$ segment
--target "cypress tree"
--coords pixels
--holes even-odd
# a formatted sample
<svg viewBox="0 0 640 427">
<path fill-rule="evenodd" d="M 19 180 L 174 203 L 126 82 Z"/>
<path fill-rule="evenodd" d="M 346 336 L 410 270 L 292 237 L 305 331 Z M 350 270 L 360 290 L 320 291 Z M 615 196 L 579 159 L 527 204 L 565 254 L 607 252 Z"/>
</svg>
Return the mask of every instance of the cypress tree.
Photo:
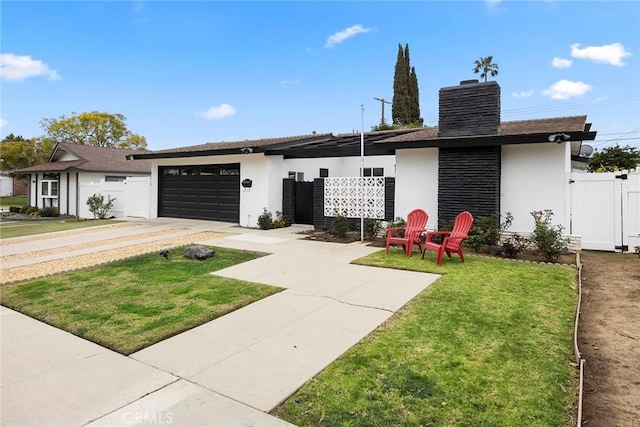
<svg viewBox="0 0 640 427">
<path fill-rule="evenodd" d="M 394 94 L 392 104 L 392 116 L 393 124 L 400 124 L 404 125 L 417 124 L 422 125 L 422 119 L 420 118 L 419 95 L 417 77 L 414 67 L 410 67 L 409 47 L 407 43 L 403 49 L 400 43 L 398 46 L 398 53 L 394 76 Z"/>
</svg>

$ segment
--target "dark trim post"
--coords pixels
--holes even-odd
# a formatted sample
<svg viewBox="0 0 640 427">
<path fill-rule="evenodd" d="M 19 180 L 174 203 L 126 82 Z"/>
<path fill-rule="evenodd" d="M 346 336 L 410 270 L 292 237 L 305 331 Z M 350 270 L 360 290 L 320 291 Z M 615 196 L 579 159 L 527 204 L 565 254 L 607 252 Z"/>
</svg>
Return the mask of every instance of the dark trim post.
<svg viewBox="0 0 640 427">
<path fill-rule="evenodd" d="M 289 178 L 283 178 L 283 190 L 282 211 L 283 215 L 288 218 L 291 223 L 296 223 L 295 212 L 296 201 L 295 194 L 295 179 Z"/>
</svg>

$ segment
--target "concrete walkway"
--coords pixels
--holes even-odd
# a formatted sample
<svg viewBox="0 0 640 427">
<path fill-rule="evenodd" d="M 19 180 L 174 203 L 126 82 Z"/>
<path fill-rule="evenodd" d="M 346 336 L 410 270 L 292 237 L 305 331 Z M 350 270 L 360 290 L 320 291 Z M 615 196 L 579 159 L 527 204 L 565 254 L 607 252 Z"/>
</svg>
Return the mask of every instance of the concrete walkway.
<svg viewBox="0 0 640 427">
<path fill-rule="evenodd" d="M 168 424 L 178 426 L 281 426 L 289 424 L 267 414 L 271 410 L 348 349 L 376 328 L 439 276 L 428 274 L 350 265 L 350 261 L 380 249 L 357 244 L 344 245 L 300 240 L 299 227 L 266 231 L 250 230 L 215 222 L 163 219 L 136 222 L 136 226 L 123 228 L 134 232 L 137 227 L 185 227 L 194 232 L 209 231 L 234 232 L 238 234 L 199 243 L 232 248 L 260 251 L 271 255 L 215 272 L 217 275 L 285 287 L 284 291 L 126 357 L 2 307 L 1 426 L 94 426 Z"/>
</svg>

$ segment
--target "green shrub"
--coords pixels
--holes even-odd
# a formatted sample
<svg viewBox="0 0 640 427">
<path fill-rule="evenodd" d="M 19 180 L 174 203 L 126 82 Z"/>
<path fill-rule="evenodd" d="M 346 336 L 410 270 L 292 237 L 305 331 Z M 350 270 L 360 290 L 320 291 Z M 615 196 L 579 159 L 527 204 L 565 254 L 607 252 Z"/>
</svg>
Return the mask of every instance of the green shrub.
<svg viewBox="0 0 640 427">
<path fill-rule="evenodd" d="M 371 241 L 375 240 L 378 236 L 383 227 L 381 221 L 376 219 L 364 218 L 364 224 L 363 235 L 365 239 Z M 358 226 L 359 228 L 359 223 Z"/>
<path fill-rule="evenodd" d="M 517 233 L 514 233 L 502 241 L 500 245 L 502 251 L 507 258 L 516 258 L 519 253 L 526 249 L 528 242 L 526 238 L 522 236 Z"/>
<path fill-rule="evenodd" d="M 291 225 L 291 223 L 288 217 L 281 212 L 280 211 L 276 211 L 276 218 L 273 222 L 273 227 L 276 228 L 282 228 L 287 227 Z"/>
<path fill-rule="evenodd" d="M 544 258 L 548 262 L 555 262 L 559 259 L 563 249 L 566 245 L 566 240 L 562 237 L 563 227 L 560 225 L 553 226 L 550 221 L 554 213 L 550 210 L 536 211 L 531 212 L 535 222 L 535 228 L 531 236 L 531 241 L 536 247 L 538 251 Z"/>
<path fill-rule="evenodd" d="M 513 219 L 511 212 L 507 212 L 502 220 L 499 215 L 481 216 L 475 219 L 474 223 L 466 243 L 477 252 L 485 245 L 492 246 L 499 246 L 500 240 L 503 233 L 509 229 L 512 223 Z"/>
<path fill-rule="evenodd" d="M 28 215 L 37 214 L 39 210 L 37 207 L 33 206 L 29 206 L 24 213 Z"/>
<path fill-rule="evenodd" d="M 25 205 L 21 207 L 20 206 L 20 210 L 19 213 L 26 214 L 30 207 L 31 209 L 31 206 L 29 205 Z"/>
<path fill-rule="evenodd" d="M 402 227 L 406 227 L 406 220 L 401 217 L 396 217 L 396 219 L 387 225 L 387 229 L 391 228 Z M 393 236 L 396 237 L 404 237 L 404 230 L 397 230 L 393 231 Z"/>
<path fill-rule="evenodd" d="M 53 207 L 47 207 L 43 208 L 38 211 L 38 215 L 42 217 L 59 217 L 60 215 L 59 211 L 57 208 Z"/>
<path fill-rule="evenodd" d="M 274 223 L 272 215 L 272 213 L 265 208 L 263 208 L 263 213 L 259 216 L 257 220 L 259 228 L 262 230 L 274 229 Z"/>
<path fill-rule="evenodd" d="M 9 208 L 9 212 L 12 213 L 20 213 L 21 211 L 21 207 L 17 206 L 10 206 Z"/>
<path fill-rule="evenodd" d="M 339 238 L 343 238 L 347 237 L 349 229 L 347 217 L 341 214 L 337 214 L 332 220 L 329 232 L 332 235 Z"/>
<path fill-rule="evenodd" d="M 89 207 L 90 212 L 92 212 L 94 216 L 94 219 L 105 219 L 110 213 L 113 206 L 113 202 L 117 199 L 115 198 L 112 199 L 110 195 L 107 195 L 107 199 L 101 194 L 96 193 L 88 198 L 87 203 Z"/>
</svg>

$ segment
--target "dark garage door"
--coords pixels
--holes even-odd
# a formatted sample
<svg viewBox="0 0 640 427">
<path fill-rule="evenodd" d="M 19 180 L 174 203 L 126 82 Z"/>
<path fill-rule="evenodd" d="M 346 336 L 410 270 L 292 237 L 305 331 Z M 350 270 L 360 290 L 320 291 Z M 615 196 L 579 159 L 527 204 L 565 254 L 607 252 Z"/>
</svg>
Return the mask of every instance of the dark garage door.
<svg viewBox="0 0 640 427">
<path fill-rule="evenodd" d="M 159 167 L 159 192 L 158 215 L 162 217 L 171 217 L 213 220 L 239 223 L 240 189 L 240 164 L 223 164 L 221 165 L 206 165 L 171 167 Z"/>
</svg>

